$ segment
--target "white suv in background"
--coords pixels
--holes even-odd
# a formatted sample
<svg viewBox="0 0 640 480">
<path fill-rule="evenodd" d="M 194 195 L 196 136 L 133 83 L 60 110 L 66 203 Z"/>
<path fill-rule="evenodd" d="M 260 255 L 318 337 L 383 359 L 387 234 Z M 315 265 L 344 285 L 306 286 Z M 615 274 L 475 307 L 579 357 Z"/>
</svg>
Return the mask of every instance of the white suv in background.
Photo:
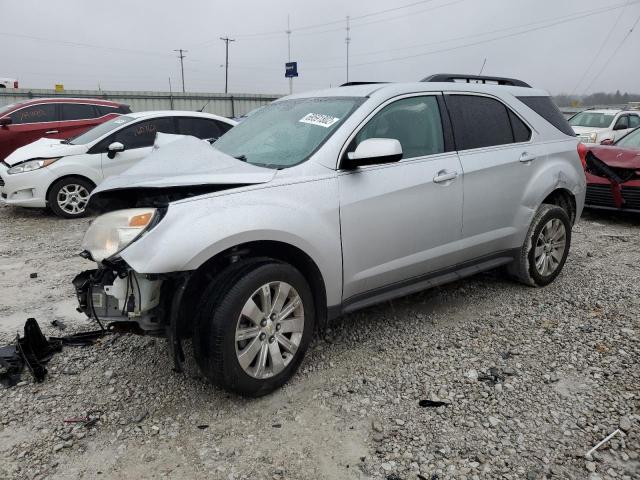
<svg viewBox="0 0 640 480">
<path fill-rule="evenodd" d="M 586 110 L 575 115 L 569 119 L 569 123 L 578 136 L 581 141 L 585 143 L 600 143 L 607 140 L 612 142 L 617 140 L 636 127 L 640 126 L 640 112 L 636 111 L 627 111 L 616 109 L 596 109 L 592 110 Z"/>
</svg>

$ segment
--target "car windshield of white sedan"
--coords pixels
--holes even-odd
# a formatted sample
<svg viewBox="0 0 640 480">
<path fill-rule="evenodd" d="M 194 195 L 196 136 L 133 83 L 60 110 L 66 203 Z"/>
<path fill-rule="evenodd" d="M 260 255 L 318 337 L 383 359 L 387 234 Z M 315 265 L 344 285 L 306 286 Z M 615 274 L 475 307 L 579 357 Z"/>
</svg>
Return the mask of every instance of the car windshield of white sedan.
<svg viewBox="0 0 640 480">
<path fill-rule="evenodd" d="M 287 100 L 273 103 L 259 111 L 221 137 L 213 146 L 224 153 L 252 164 L 272 168 L 287 168 L 304 162 L 327 140 L 364 100 L 364 98 L 342 97 L 328 97 L 324 98 L 310 98 Z"/>
<path fill-rule="evenodd" d="M 569 119 L 569 124 L 572 126 L 576 126 L 598 128 L 606 128 L 610 126 L 613 120 L 615 115 L 611 114 L 600 113 L 585 111 L 578 114 Z"/>
<path fill-rule="evenodd" d="M 615 145 L 623 148 L 640 149 L 640 128 L 633 131 L 616 142 Z"/>
<path fill-rule="evenodd" d="M 116 118 L 98 125 L 82 134 L 67 140 L 68 144 L 79 145 L 86 145 L 100 138 L 115 129 L 135 120 L 135 117 L 124 116 L 120 116 Z"/>
</svg>

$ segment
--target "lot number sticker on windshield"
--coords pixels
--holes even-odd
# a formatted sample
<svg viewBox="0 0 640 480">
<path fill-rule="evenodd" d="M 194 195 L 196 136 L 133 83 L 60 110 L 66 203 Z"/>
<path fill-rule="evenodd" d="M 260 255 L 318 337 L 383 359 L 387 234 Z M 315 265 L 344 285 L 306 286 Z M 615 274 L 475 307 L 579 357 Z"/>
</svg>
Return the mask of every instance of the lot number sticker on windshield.
<svg viewBox="0 0 640 480">
<path fill-rule="evenodd" d="M 312 113 L 309 113 L 299 120 L 299 122 L 315 125 L 327 128 L 340 120 L 339 118 L 333 117 L 328 115 Z"/>
</svg>

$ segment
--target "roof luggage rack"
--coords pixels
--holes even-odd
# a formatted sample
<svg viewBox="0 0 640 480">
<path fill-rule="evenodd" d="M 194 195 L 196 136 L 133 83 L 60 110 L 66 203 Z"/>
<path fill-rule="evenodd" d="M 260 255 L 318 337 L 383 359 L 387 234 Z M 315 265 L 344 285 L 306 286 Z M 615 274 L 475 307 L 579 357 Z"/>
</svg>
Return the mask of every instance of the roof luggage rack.
<svg viewBox="0 0 640 480">
<path fill-rule="evenodd" d="M 531 88 L 530 85 L 520 80 L 511 78 L 487 76 L 458 74 L 435 74 L 420 80 L 423 82 L 457 82 L 470 83 L 493 84 Z"/>
</svg>

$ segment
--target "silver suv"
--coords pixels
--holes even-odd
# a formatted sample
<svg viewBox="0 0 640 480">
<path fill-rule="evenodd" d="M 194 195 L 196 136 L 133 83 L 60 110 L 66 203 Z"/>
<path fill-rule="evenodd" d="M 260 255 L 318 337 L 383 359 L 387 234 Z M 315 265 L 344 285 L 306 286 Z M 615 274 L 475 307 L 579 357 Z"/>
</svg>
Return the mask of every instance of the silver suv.
<svg viewBox="0 0 640 480">
<path fill-rule="evenodd" d="M 586 180 L 577 151 L 578 141 L 546 92 L 499 78 L 494 85 L 445 81 L 402 84 L 364 84 L 286 97 L 255 113 L 212 145 L 190 138 L 168 143 L 121 176 L 109 178 L 93 192 L 89 205 L 106 212 L 94 220 L 83 240 L 84 256 L 98 263 L 97 269 L 82 272 L 74 281 L 80 306 L 88 316 L 142 333 L 167 336 L 178 371 L 183 360 L 182 339 L 192 338 L 195 357 L 204 377 L 223 388 L 249 396 L 263 395 L 283 385 L 299 367 L 316 327 L 342 314 L 503 265 L 514 278 L 530 286 L 546 286 L 560 274 L 569 251 L 572 225 L 582 212 Z"/>
</svg>

